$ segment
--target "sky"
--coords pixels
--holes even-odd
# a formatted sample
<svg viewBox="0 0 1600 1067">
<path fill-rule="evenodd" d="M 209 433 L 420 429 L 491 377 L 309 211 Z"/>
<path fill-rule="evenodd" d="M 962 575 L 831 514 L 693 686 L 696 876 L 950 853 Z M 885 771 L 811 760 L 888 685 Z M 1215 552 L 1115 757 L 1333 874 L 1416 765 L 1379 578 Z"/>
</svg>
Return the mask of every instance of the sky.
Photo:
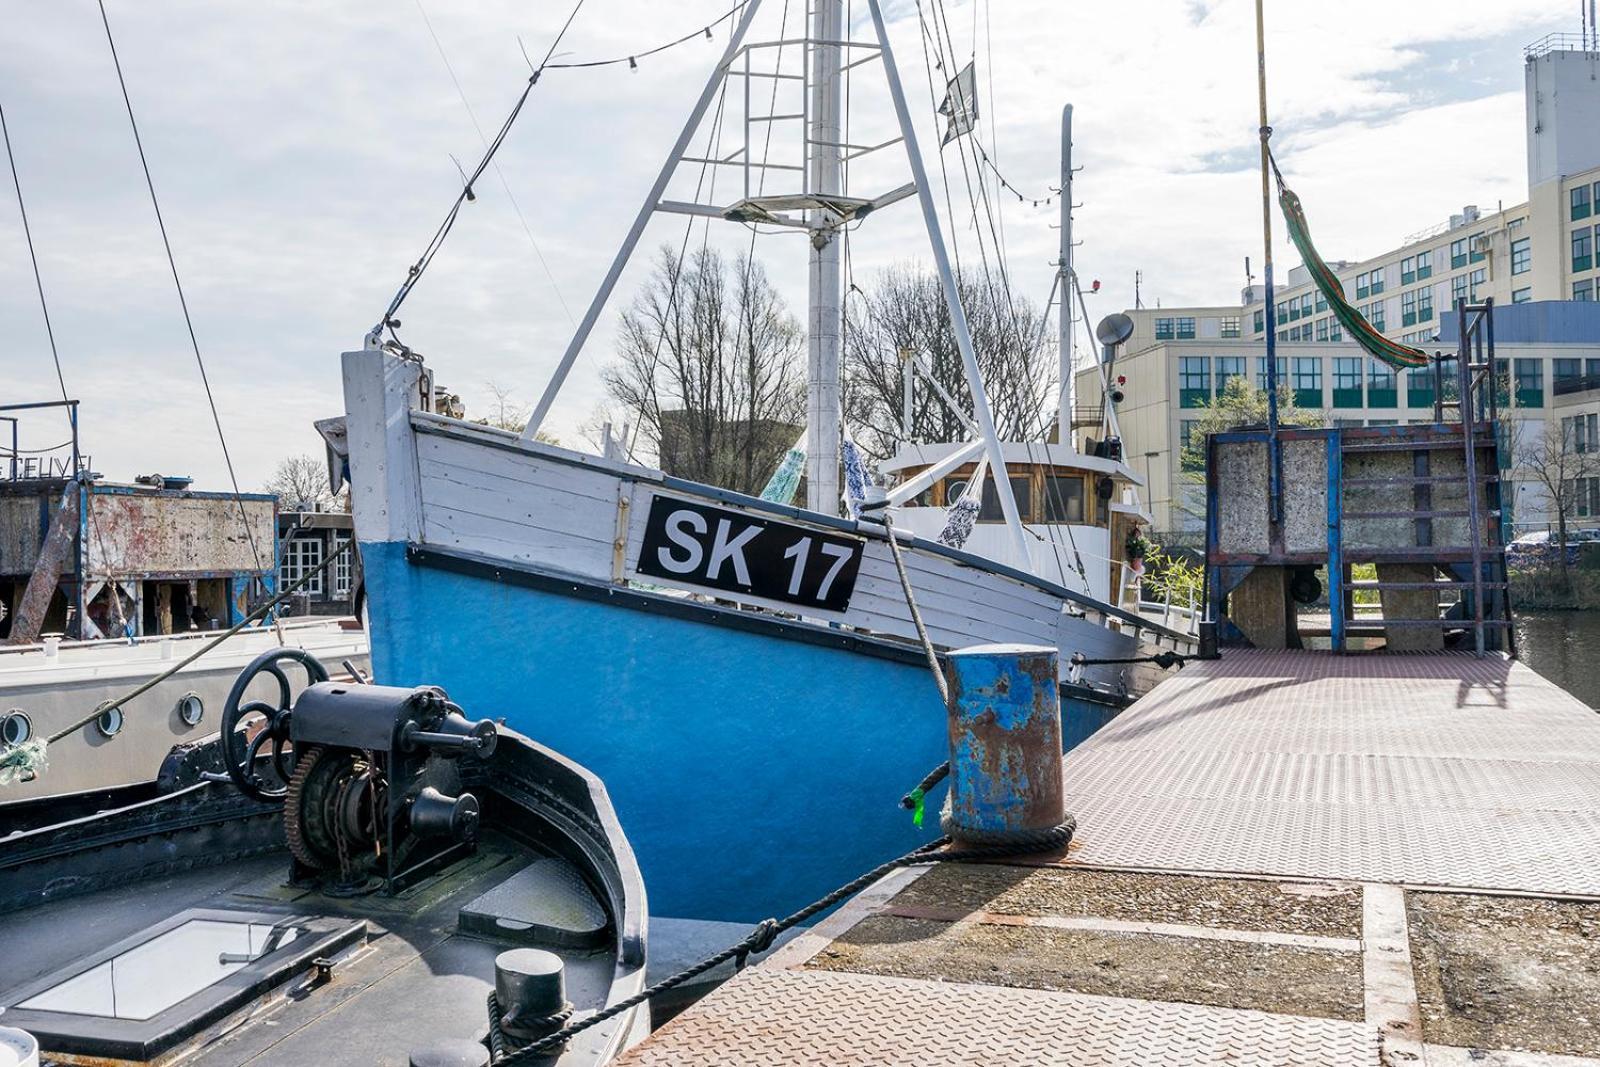
<svg viewBox="0 0 1600 1067">
<path fill-rule="evenodd" d="M 338 353 L 360 346 L 459 190 L 509 108 L 571 12 L 571 1 L 305 0 L 246 5 L 193 0 L 105 1 L 199 346 L 242 490 L 260 489 L 283 456 L 322 452 L 311 422 L 342 411 Z M 1092 318 L 1133 305 L 1136 271 L 1146 306 L 1237 302 L 1247 256 L 1261 274 L 1254 5 L 1246 0 L 979 0 L 942 3 L 956 62 L 975 61 L 981 94 L 977 138 L 1026 203 L 990 192 L 1012 291 L 1042 303 L 1051 288 L 1058 208 L 1042 203 L 1058 180 L 1061 106 L 1075 105 L 1075 259 L 1081 276 L 1103 283 L 1089 305 Z M 560 44 L 558 62 L 628 57 L 715 23 L 713 32 L 628 65 L 545 71 L 450 237 L 399 315 L 401 336 L 475 415 L 490 413 L 497 390 L 528 406 L 539 396 L 728 38 L 730 0 L 584 0 Z M 68 393 L 80 401 L 84 449 L 106 477 L 192 474 L 201 488 L 226 488 L 229 480 L 94 0 L 0 0 L 0 91 Z M 1268 79 L 1274 149 L 1328 259 L 1374 256 L 1469 204 L 1517 203 L 1527 197 L 1521 47 L 1552 31 L 1578 31 L 1572 4 L 1547 0 L 1348 0 L 1338 5 L 1267 0 Z M 990 233 L 954 144 L 940 152 L 933 103 L 952 70 L 929 70 L 916 0 L 884 0 L 890 35 L 949 242 L 970 266 Z M 0 404 L 60 397 L 9 172 L 0 176 Z M 686 241 L 683 216 L 655 215 L 547 422 L 560 441 L 580 447 L 606 401 L 599 370 L 610 360 L 616 322 L 659 249 Z M 910 199 L 874 215 L 850 236 L 850 278 L 864 288 L 887 265 L 932 262 L 920 213 Z M 867 61 L 851 73 L 851 143 L 887 141 L 892 119 L 880 66 Z M 803 235 L 759 236 L 754 251 L 803 319 L 807 252 Z M 903 148 L 896 144 L 852 164 L 852 193 L 872 197 L 910 180 Z M 763 0 L 750 41 L 795 36 L 805 3 Z M 684 165 L 667 196 L 689 200 L 703 169 L 720 172 L 707 200 L 729 203 L 743 171 Z M 693 143 L 725 156 L 744 140 L 736 84 L 720 131 L 704 124 Z M 745 227 L 719 221 L 688 235 L 736 254 L 752 247 Z M 753 143 L 772 125 L 769 162 L 798 157 L 797 123 L 754 123 Z M 58 414 L 27 416 L 22 447 L 49 447 L 65 437 Z M 873 38 L 866 0 L 849 0 L 852 39 Z M 790 113 L 794 101 L 757 94 L 753 114 Z M 1279 279 L 1295 261 L 1277 220 Z M 767 191 L 786 192 L 790 172 L 770 170 Z"/>
</svg>

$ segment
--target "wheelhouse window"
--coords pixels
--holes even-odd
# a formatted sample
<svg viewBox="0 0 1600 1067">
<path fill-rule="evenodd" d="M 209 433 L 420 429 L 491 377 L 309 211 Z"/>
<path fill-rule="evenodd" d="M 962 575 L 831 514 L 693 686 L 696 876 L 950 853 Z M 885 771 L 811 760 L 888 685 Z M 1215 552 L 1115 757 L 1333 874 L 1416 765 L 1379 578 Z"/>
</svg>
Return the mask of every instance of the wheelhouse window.
<svg viewBox="0 0 1600 1067">
<path fill-rule="evenodd" d="M 983 522 L 1004 522 L 1004 515 L 994 478 L 989 476 L 985 480 L 978 521 Z M 1013 476 L 1008 479 L 1015 499 L 1021 521 L 1026 522 L 1033 521 L 1031 482 L 1028 476 Z"/>
<path fill-rule="evenodd" d="M 1085 519 L 1085 494 L 1083 477 L 1079 476 L 1046 475 L 1044 479 L 1044 521 L 1051 524 L 1070 523 L 1083 523 Z"/>
</svg>

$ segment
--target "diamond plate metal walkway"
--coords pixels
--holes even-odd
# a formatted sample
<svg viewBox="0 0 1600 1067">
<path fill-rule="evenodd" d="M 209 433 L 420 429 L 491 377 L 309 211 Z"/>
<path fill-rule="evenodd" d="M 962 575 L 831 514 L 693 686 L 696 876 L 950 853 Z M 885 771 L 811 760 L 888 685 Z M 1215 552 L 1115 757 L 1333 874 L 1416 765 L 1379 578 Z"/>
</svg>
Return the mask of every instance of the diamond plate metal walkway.
<svg viewBox="0 0 1600 1067">
<path fill-rule="evenodd" d="M 1064 760 L 1069 802 L 1081 829 L 1068 854 L 1027 863 L 900 870 L 664 1027 L 621 1062 L 644 1065 L 796 1064 L 1349 1065 L 1600 1065 L 1600 1019 L 1585 1007 L 1600 998 L 1600 716 L 1519 663 L 1460 654 L 1348 656 L 1295 652 L 1228 651 L 1221 661 L 1190 664 Z"/>
</svg>

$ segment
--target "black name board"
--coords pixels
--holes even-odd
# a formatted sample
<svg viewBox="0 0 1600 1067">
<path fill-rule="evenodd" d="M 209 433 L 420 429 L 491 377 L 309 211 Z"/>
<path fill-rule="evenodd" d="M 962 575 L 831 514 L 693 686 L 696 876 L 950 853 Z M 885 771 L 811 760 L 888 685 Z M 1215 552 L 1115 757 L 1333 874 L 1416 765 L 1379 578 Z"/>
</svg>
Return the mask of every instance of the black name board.
<svg viewBox="0 0 1600 1067">
<path fill-rule="evenodd" d="M 744 512 L 658 495 L 652 500 L 637 564 L 638 573 L 680 583 L 742 593 L 774 601 L 837 612 L 847 610 L 857 576 L 864 544 L 859 539 L 823 533 L 800 525 L 750 515 Z"/>
</svg>

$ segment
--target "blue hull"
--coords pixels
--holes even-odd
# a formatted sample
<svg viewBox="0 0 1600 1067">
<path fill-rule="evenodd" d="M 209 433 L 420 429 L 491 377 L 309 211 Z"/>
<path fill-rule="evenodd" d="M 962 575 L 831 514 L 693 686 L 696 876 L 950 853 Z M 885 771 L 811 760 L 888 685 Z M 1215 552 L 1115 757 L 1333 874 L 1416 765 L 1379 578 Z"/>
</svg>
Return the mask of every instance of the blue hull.
<svg viewBox="0 0 1600 1067">
<path fill-rule="evenodd" d="M 899 797 L 948 753 L 945 715 L 925 664 L 911 651 L 663 597 L 519 572 L 485 561 L 408 559 L 405 544 L 362 542 L 376 680 L 387 685 L 439 684 L 474 716 L 492 716 L 593 770 L 606 784 L 643 870 L 653 915 L 748 921 L 793 910 L 874 865 L 938 836 L 934 812 L 920 830 L 898 804 Z M 1064 735 L 1070 748 L 1115 714 L 1114 707 L 1068 696 L 1064 701 Z"/>
</svg>

